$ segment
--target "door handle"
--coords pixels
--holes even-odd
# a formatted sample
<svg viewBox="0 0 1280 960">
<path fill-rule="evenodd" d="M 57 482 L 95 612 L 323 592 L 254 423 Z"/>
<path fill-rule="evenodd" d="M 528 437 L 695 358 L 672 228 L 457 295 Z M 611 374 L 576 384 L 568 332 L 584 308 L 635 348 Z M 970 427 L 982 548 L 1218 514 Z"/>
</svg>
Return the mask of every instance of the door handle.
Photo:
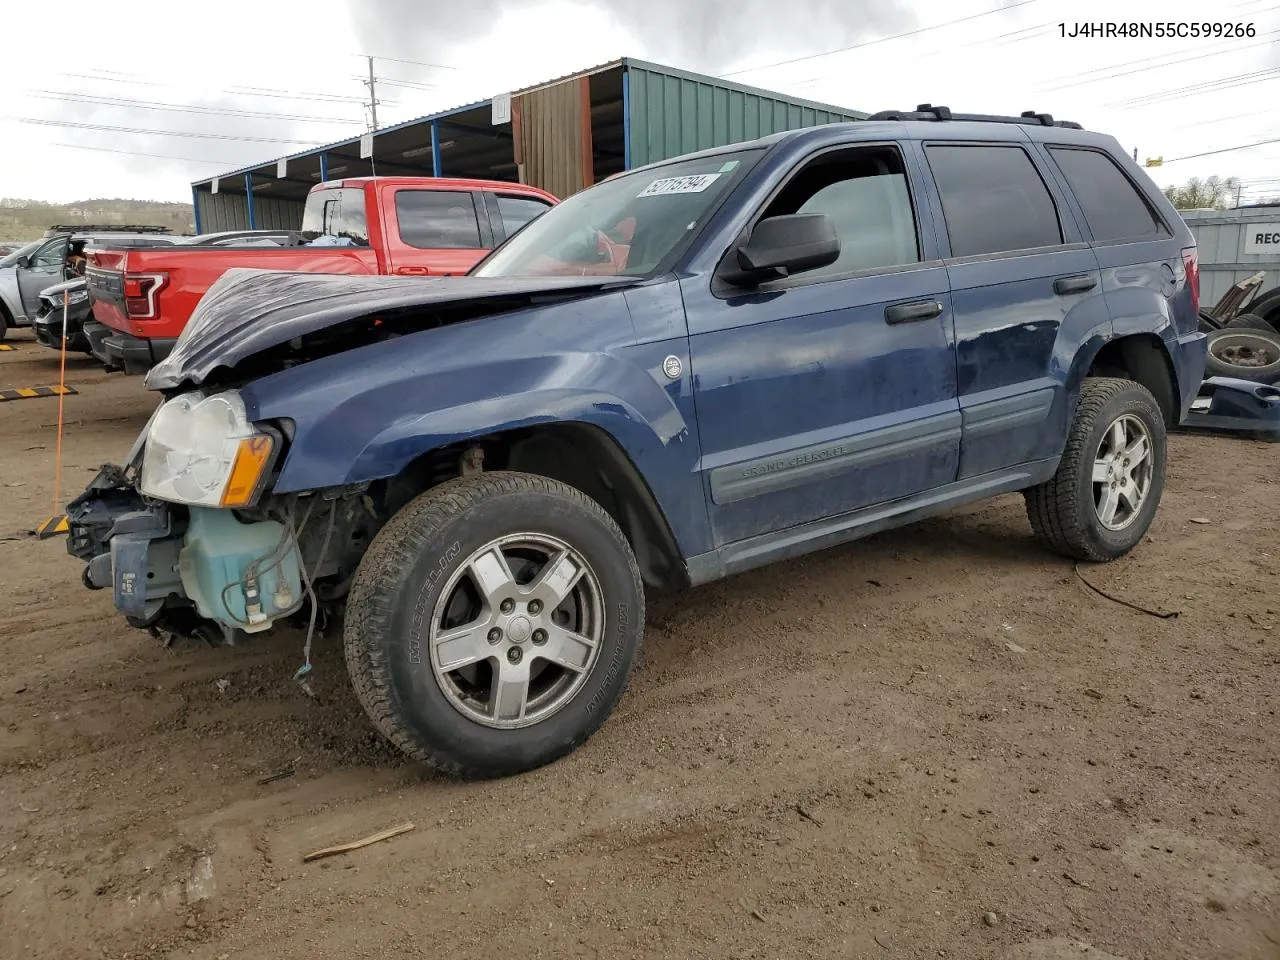
<svg viewBox="0 0 1280 960">
<path fill-rule="evenodd" d="M 429 268 L 418 266 L 402 266 L 395 269 L 395 273 L 399 275 L 420 276 L 429 275 Z"/>
<path fill-rule="evenodd" d="M 1061 295 L 1086 292 L 1093 289 L 1097 284 L 1097 279 L 1090 274 L 1056 278 L 1053 284 L 1053 288 L 1056 294 Z"/>
<path fill-rule="evenodd" d="M 942 315 L 943 307 L 940 302 L 933 300 L 926 300 L 902 304 L 887 306 L 884 312 L 886 322 L 890 324 L 897 324 L 926 321 Z"/>
</svg>

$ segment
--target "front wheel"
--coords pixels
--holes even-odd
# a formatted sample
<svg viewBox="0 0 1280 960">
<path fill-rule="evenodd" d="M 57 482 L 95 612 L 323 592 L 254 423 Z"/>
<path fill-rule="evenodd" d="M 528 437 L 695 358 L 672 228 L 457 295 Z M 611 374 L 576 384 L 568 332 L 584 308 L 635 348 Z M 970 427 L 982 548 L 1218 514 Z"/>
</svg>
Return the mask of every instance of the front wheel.
<svg viewBox="0 0 1280 960">
<path fill-rule="evenodd" d="M 618 526 L 600 505 L 572 487 L 537 475 L 497 472 L 452 481 L 428 491 L 403 508 L 378 534 L 360 564 L 349 597 L 344 630 L 345 653 L 357 696 L 376 727 L 406 754 L 456 776 L 509 776 L 544 765 L 572 751 L 600 727 L 622 694 L 642 640 L 644 617 L 644 591 L 634 555 Z"/>
<path fill-rule="evenodd" d="M 1135 548 L 1150 527 L 1163 491 L 1167 453 L 1166 430 L 1161 410 L 1148 389 L 1132 381 L 1114 378 L 1086 378 L 1063 454 L 1054 478 L 1025 492 L 1027 511 L 1034 533 L 1053 551 L 1074 559 L 1102 562 L 1117 559 Z"/>
</svg>

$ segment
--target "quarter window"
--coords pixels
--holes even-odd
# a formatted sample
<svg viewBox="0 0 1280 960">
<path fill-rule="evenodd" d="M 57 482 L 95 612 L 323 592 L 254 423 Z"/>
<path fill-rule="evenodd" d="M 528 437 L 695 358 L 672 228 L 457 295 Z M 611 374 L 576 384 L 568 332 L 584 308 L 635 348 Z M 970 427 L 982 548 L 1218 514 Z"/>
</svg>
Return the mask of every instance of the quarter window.
<svg viewBox="0 0 1280 960">
<path fill-rule="evenodd" d="M 1109 156 L 1096 150 L 1065 148 L 1050 148 L 1050 153 L 1060 168 L 1079 204 L 1095 241 L 1139 240 L 1167 235 L 1165 229 L 1134 185 Z"/>
<path fill-rule="evenodd" d="M 529 198 L 503 195 L 497 195 L 496 199 L 499 213 L 506 235 L 510 236 L 523 227 L 524 225 L 549 209 L 549 204 L 542 201 Z"/>
<path fill-rule="evenodd" d="M 941 197 L 953 258 L 1055 246 L 1064 242 L 1060 222 L 1052 197 L 1026 151 L 1017 146 L 977 145 L 931 145 L 926 148 L 928 161 Z"/>
</svg>

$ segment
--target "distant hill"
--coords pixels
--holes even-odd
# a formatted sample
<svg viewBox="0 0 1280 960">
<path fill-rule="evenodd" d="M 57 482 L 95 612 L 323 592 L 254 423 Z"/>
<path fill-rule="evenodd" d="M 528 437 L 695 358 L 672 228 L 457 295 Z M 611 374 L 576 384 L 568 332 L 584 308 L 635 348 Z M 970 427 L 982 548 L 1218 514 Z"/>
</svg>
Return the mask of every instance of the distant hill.
<svg viewBox="0 0 1280 960">
<path fill-rule="evenodd" d="M 174 234 L 189 234 L 194 232 L 193 210 L 191 204 L 121 199 L 94 199 L 65 204 L 51 204 L 32 200 L 0 198 L 0 241 L 27 241 L 39 238 L 49 226 L 56 224 L 127 224 L 168 226 Z"/>
</svg>

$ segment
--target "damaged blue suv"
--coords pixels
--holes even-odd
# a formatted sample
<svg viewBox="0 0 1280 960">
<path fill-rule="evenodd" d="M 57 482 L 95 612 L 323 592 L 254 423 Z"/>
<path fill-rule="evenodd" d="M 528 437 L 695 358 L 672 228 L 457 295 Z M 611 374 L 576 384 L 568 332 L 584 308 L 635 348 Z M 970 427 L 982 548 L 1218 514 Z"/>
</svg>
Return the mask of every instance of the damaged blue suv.
<svg viewBox="0 0 1280 960">
<path fill-rule="evenodd" d="M 1174 209 L 1114 140 L 1044 116 L 962 116 L 928 106 L 714 149 L 621 174 L 575 195 L 528 224 L 464 278 L 416 279 L 231 271 L 208 292 L 171 355 L 146 378 L 165 397 L 122 465 L 106 467 L 69 509 L 69 552 L 86 562 L 85 585 L 113 590 L 116 608 L 137 628 L 218 640 L 292 623 L 312 633 L 323 616 L 342 617 L 346 657 L 357 694 L 375 726 L 408 755 L 459 775 L 501 777 L 566 755 L 602 725 L 624 689 L 644 633 L 646 589 L 683 589 L 1011 491 L 1023 491 L 1031 528 L 1051 551 L 1083 561 L 1110 561 L 1135 548 L 1154 518 L 1166 476 L 1166 428 L 1181 421 L 1201 382 L 1207 346 L 1198 328 L 1195 242 Z"/>
</svg>

